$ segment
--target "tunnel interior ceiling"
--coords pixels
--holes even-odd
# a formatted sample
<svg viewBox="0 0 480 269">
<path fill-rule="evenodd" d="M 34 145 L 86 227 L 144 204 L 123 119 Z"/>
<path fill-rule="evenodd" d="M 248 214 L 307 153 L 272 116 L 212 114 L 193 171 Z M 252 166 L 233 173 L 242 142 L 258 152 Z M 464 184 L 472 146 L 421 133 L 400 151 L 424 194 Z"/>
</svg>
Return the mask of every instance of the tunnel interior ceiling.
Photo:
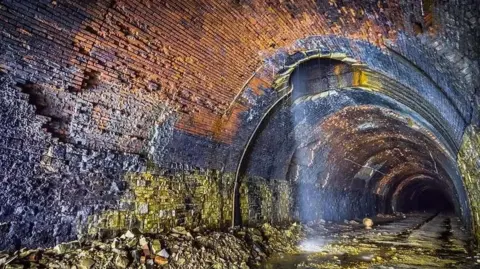
<svg viewBox="0 0 480 269">
<path fill-rule="evenodd" d="M 284 177 L 285 173 L 284 166 L 289 163 L 294 148 L 301 148 L 314 143 L 320 137 L 327 136 L 327 138 L 338 136 L 342 136 L 350 146 L 352 150 L 359 150 L 356 154 L 366 154 L 365 158 L 369 158 L 368 153 L 368 143 L 383 143 L 387 147 L 395 148 L 397 142 L 399 147 L 408 146 L 410 151 L 415 151 L 416 139 L 409 138 L 395 129 L 389 128 L 385 121 L 373 114 L 348 125 L 351 129 L 346 132 L 339 128 L 335 128 L 336 122 L 330 123 L 332 133 L 325 133 L 321 128 L 317 128 L 319 123 L 336 110 L 340 110 L 349 106 L 357 106 L 366 104 L 365 100 L 370 99 L 379 112 L 385 113 L 387 118 L 393 109 L 399 109 L 398 105 L 394 106 L 374 94 L 357 90 L 355 91 L 335 92 L 331 95 L 295 106 L 291 109 L 286 105 L 277 114 L 272 116 L 268 124 L 255 142 L 248 166 L 248 171 L 258 173 L 263 176 Z M 433 135 L 427 131 L 420 139 L 420 147 L 425 148 L 429 147 L 432 153 L 439 144 L 428 142 Z M 410 130 L 415 116 L 403 117 L 398 117 L 390 121 L 401 123 L 404 130 Z M 277 162 L 271 162 L 272 169 L 267 169 L 259 164 L 257 157 L 262 158 L 275 158 Z M 439 162 L 445 163 L 452 158 L 447 152 L 437 157 Z M 353 133 L 360 138 L 356 145 L 349 143 Z M 427 150 L 421 153 L 425 157 L 432 155 Z M 365 143 L 365 148 L 356 146 Z M 345 142 L 337 142 L 343 146 Z M 361 108 L 356 114 L 361 114 Z M 441 148 L 442 153 L 447 151 Z M 265 145 L 278 145 L 276 146 L 263 146 Z M 380 122 L 374 122 L 375 118 Z M 373 137 L 371 133 L 377 133 Z"/>
<path fill-rule="evenodd" d="M 321 93 L 333 89 L 338 89 L 355 87 L 359 87 L 364 90 L 373 92 L 384 95 L 407 107 L 418 114 L 430 124 L 437 133 L 437 138 L 446 140 L 445 146 L 450 147 L 453 154 L 458 150 L 461 140 L 461 134 L 462 128 L 468 120 L 470 111 L 463 108 L 469 107 L 469 100 L 463 95 L 457 95 L 453 97 L 448 96 L 438 88 L 428 90 L 421 87 L 407 86 L 400 81 L 398 81 L 379 71 L 372 70 L 365 66 L 359 65 L 352 65 L 336 60 L 319 58 L 303 62 L 297 65 L 292 73 L 286 73 L 289 79 L 289 83 L 293 86 L 292 97 L 293 100 L 301 99 L 311 95 Z M 432 96 L 437 96 L 441 103 L 436 103 Z"/>
<path fill-rule="evenodd" d="M 459 143 L 439 109 L 431 107 L 418 90 L 409 89 L 379 74 L 369 72 L 336 60 L 317 59 L 299 65 L 290 78 L 291 95 L 278 105 L 270 115 L 261 124 L 245 163 L 245 174 L 267 178 L 286 179 L 296 185 L 298 198 L 296 209 L 301 218 L 343 219 L 378 213 L 392 213 L 396 211 L 432 209 L 428 199 L 422 196 L 446 198 L 440 209 L 452 209 L 463 218 L 468 210 L 458 199 L 465 191 L 456 166 L 455 154 Z M 450 110 L 461 118 L 461 114 L 452 105 Z M 412 178 L 423 178 L 408 185 Z M 411 185 L 424 189 L 420 192 Z"/>
</svg>

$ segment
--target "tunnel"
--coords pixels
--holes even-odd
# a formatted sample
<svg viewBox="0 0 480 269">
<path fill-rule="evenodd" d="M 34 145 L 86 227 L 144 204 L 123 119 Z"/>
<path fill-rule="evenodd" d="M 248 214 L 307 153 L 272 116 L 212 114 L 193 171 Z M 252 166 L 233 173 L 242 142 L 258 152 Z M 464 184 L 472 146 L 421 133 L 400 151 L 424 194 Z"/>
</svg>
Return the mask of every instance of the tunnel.
<svg viewBox="0 0 480 269">
<path fill-rule="evenodd" d="M 394 86 L 386 84 L 379 75 L 375 78 L 380 88 L 359 87 L 355 77 L 362 76 L 362 71 L 341 61 L 328 59 L 311 59 L 296 66 L 289 79 L 289 91 L 261 123 L 251 142 L 250 149 L 241 170 L 246 174 L 257 174 L 265 178 L 281 178 L 294 183 L 297 197 L 293 211 L 305 222 L 317 219 L 340 220 L 400 212 L 421 211 L 454 211 L 461 217 L 463 213 L 460 198 L 465 196 L 456 162 L 456 158 L 452 151 L 456 146 L 451 134 L 443 128 L 444 124 L 428 120 L 436 117 L 430 111 L 422 109 L 427 105 L 414 91 L 396 96 Z"/>
<path fill-rule="evenodd" d="M 480 236 L 480 79 L 480 8 L 475 1 L 409 0 L 396 1 L 336 0 L 224 0 L 135 0 L 4 0 L 0 2 L 0 268 L 438 268 L 474 268 L 479 266 L 478 243 Z"/>
</svg>

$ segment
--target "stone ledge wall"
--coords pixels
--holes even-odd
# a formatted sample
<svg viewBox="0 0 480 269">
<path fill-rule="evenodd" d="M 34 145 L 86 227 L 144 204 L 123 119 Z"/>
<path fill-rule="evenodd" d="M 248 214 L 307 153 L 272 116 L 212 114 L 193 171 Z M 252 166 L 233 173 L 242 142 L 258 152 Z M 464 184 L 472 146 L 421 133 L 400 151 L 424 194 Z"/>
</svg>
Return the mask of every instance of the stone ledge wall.
<svg viewBox="0 0 480 269">
<path fill-rule="evenodd" d="M 52 246 L 57 243 L 76 239 L 77 234 L 85 225 L 89 215 L 117 206 L 117 201 L 125 189 L 123 174 L 127 172 L 142 171 L 145 167 L 145 161 L 137 155 L 108 151 L 96 151 L 83 148 L 77 145 L 61 143 L 44 129 L 45 123 L 49 122 L 50 118 L 36 114 L 36 107 L 29 104 L 30 97 L 21 91 L 10 76 L 0 76 L 0 190 L 0 249 L 11 249 L 22 247 Z"/>
<path fill-rule="evenodd" d="M 233 175 L 211 170 L 202 172 L 198 171 L 179 173 L 169 176 L 162 175 L 154 172 L 131 173 L 124 176 L 129 189 L 120 200 L 120 208 L 89 217 L 89 234 L 95 234 L 102 230 L 123 230 L 136 228 L 145 233 L 157 233 L 178 226 L 193 228 L 204 225 L 210 228 L 218 228 L 230 226 L 232 217 Z"/>
<path fill-rule="evenodd" d="M 472 217 L 473 231 L 477 240 L 480 240 L 480 129 L 478 126 L 470 125 L 465 131 L 461 148 L 458 154 L 458 163 L 463 179 L 465 188 L 467 192 Z"/>
<path fill-rule="evenodd" d="M 272 223 L 279 224 L 291 222 L 295 219 L 293 213 L 294 200 L 293 185 L 289 182 L 285 180 L 269 180 L 259 177 L 251 177 L 243 179 L 240 186 L 240 205 L 243 225 L 254 225 L 264 223 Z"/>
<path fill-rule="evenodd" d="M 2 74 L 0 78 L 0 130 L 0 164 L 1 186 L 0 199 L 0 249 L 14 249 L 20 247 L 50 246 L 62 242 L 76 239 L 78 235 L 95 233 L 101 230 L 138 228 L 146 232 L 156 232 L 179 225 L 192 227 L 203 225 L 213 228 L 222 228 L 231 225 L 233 173 L 222 173 L 217 170 L 205 170 L 197 166 L 219 166 L 229 148 L 223 146 L 222 155 L 214 155 L 215 150 L 210 141 L 175 131 L 170 142 L 160 144 L 168 149 L 164 152 L 154 151 L 168 172 L 160 173 L 144 172 L 157 166 L 138 155 L 106 150 L 91 150 L 80 144 L 62 143 L 46 130 L 45 124 L 52 120 L 46 115 L 39 115 L 37 106 L 30 104 L 31 96 L 23 92 L 9 75 Z M 255 217 L 251 224 L 286 220 L 285 216 L 277 218 L 271 208 L 266 218 Z M 275 192 L 267 188 L 285 189 L 280 182 L 278 186 L 264 185 L 263 190 L 268 193 Z M 197 151 L 198 160 L 186 150 Z"/>
<path fill-rule="evenodd" d="M 204 226 L 211 229 L 222 229 L 230 227 L 232 220 L 232 205 L 234 180 L 235 176 L 231 173 L 223 173 L 216 170 L 201 171 L 178 173 L 169 177 L 157 172 L 131 173 L 126 175 L 125 179 L 128 185 L 127 190 L 120 200 L 120 208 L 89 216 L 88 234 L 92 235 L 103 234 L 104 232 L 121 231 L 129 229 L 137 229 L 145 233 L 157 233 L 180 226 L 192 229 L 199 226 Z M 265 223 L 281 224 L 290 222 L 294 219 L 292 215 L 293 198 L 291 184 L 283 180 L 275 180 L 271 181 L 261 178 L 251 178 L 240 183 L 243 225 L 254 226 Z"/>
</svg>

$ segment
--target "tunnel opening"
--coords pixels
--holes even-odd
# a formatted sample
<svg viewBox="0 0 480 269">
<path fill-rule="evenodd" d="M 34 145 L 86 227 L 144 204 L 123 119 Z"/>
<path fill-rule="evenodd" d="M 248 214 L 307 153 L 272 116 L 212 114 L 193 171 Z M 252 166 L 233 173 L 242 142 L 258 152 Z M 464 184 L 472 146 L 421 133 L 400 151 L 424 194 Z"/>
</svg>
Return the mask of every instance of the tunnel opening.
<svg viewBox="0 0 480 269">
<path fill-rule="evenodd" d="M 448 213 L 455 211 L 453 205 L 449 200 L 449 199 L 445 194 L 440 191 L 436 190 L 426 190 L 416 198 L 417 202 L 413 204 L 417 206 L 417 211 L 443 212 Z"/>
<path fill-rule="evenodd" d="M 300 63 L 289 78 L 289 92 L 275 103 L 259 124 L 242 162 L 241 176 L 254 175 L 268 179 L 285 179 L 292 187 L 291 215 L 304 225 L 327 222 L 338 223 L 362 223 L 364 217 L 386 222 L 385 217 L 413 216 L 417 228 L 432 220 L 437 229 L 443 229 L 441 222 L 438 226 L 436 216 L 460 217 L 468 225 L 468 210 L 464 210 L 463 191 L 456 163 L 453 143 L 435 111 L 429 108 L 414 89 L 405 89 L 408 93 L 398 94 L 398 87 L 386 78 L 338 60 L 330 59 L 313 59 Z M 262 202 L 258 207 L 242 208 L 242 219 L 252 218 L 263 213 L 266 205 Z M 256 178 L 246 178 L 249 183 L 260 180 Z"/>
<path fill-rule="evenodd" d="M 411 213 L 415 212 L 422 213 L 438 213 L 453 214 L 455 210 L 454 204 L 452 198 L 440 184 L 419 181 L 415 184 L 411 184 L 401 191 L 398 198 L 396 211 L 406 213 Z"/>
<path fill-rule="evenodd" d="M 256 175 L 262 178 L 285 178 L 294 188 L 293 215 L 304 223 L 321 220 L 340 221 L 400 212 L 446 211 L 462 216 L 461 206 L 458 197 L 458 169 L 451 150 L 454 146 L 445 137 L 449 134 L 438 128 L 440 122 L 431 123 L 430 119 L 437 117 L 434 110 L 424 111 L 426 106 L 415 90 L 407 89 L 410 93 L 399 96 L 396 86 L 382 76 L 338 60 L 317 58 L 300 63 L 292 73 L 289 79 L 290 92 L 277 102 L 262 121 L 249 146 L 240 170 L 242 175 Z M 424 187 L 431 186 L 431 191 L 418 192 L 411 186 Z M 261 207 L 249 208 L 249 214 L 256 212 L 260 215 Z M 428 180 L 414 186 L 418 175 Z M 441 190 L 441 195 L 434 191 Z"/>
<path fill-rule="evenodd" d="M 255 174 L 266 161 L 272 163 L 261 174 L 267 178 L 285 178 L 295 186 L 294 213 L 305 226 L 314 223 L 339 223 L 346 224 L 367 223 L 373 219 L 379 226 L 386 225 L 384 221 L 393 223 L 389 229 L 409 228 L 400 233 L 398 240 L 410 241 L 404 244 L 438 244 L 423 236 L 437 239 L 446 234 L 453 235 L 452 229 L 459 229 L 462 220 L 468 225 L 468 208 L 464 203 L 464 191 L 458 171 L 455 154 L 456 144 L 435 108 L 430 108 L 418 89 L 410 88 L 400 92 L 397 85 L 380 74 L 333 59 L 314 59 L 299 63 L 289 79 L 290 95 L 281 102 L 282 106 L 269 116 L 259 130 L 246 165 L 246 174 Z M 305 251 L 321 251 L 322 239 L 313 237 L 304 241 L 301 246 Z"/>
</svg>

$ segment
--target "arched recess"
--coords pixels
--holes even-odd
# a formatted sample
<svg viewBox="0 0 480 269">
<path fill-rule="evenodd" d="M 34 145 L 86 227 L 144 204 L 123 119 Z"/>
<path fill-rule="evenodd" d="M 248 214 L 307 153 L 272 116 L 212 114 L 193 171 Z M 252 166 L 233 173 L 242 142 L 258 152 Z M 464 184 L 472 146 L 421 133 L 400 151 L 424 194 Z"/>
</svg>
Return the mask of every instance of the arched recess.
<svg viewBox="0 0 480 269">
<path fill-rule="evenodd" d="M 238 190 L 241 178 L 247 175 L 256 175 L 271 179 L 281 178 L 292 180 L 292 175 L 299 175 L 298 168 L 306 164 L 297 160 L 307 152 L 311 152 L 312 147 L 319 149 L 325 148 L 318 141 L 325 142 L 334 139 L 328 146 L 328 150 L 320 151 L 320 155 L 331 154 L 330 163 L 331 167 L 342 167 L 341 156 L 355 153 L 355 158 L 343 158 L 342 162 L 349 162 L 350 168 L 332 176 L 328 173 L 319 177 L 319 171 L 314 170 L 307 173 L 314 174 L 322 180 L 331 182 L 343 175 L 352 181 L 337 180 L 340 184 L 326 196 L 340 201 L 345 206 L 354 201 L 368 200 L 373 206 L 359 212 L 363 214 L 383 212 L 378 207 L 387 208 L 385 198 L 374 191 L 378 183 L 395 171 L 395 167 L 402 164 L 402 159 L 391 157 L 398 151 L 409 154 L 410 159 L 403 162 L 422 161 L 426 164 L 423 170 L 437 169 L 436 173 L 442 173 L 441 177 L 451 182 L 449 193 L 456 206 L 456 210 L 468 223 L 469 213 L 468 205 L 464 203 L 465 193 L 461 180 L 451 174 L 457 174 L 455 159 L 458 143 L 448 126 L 447 121 L 437 109 L 423 99 L 421 94 L 381 74 L 373 72 L 364 66 L 349 60 L 343 61 L 330 60 L 316 60 L 308 69 L 320 68 L 316 75 L 300 73 L 301 68 L 284 71 L 289 77 L 279 76 L 275 84 L 282 96 L 266 112 L 250 138 L 237 169 L 234 205 L 234 225 L 241 223 Z M 281 113 L 288 115 L 283 117 L 282 134 L 285 144 L 268 157 L 259 161 L 258 157 L 266 156 L 264 148 L 272 148 L 268 141 L 272 133 L 272 126 L 282 124 Z M 330 138 L 325 137 L 325 129 L 329 127 L 333 130 L 335 119 L 342 118 L 342 113 L 353 115 L 361 110 L 366 120 L 362 123 L 347 120 L 348 116 L 338 122 L 357 127 L 343 129 L 343 133 L 331 131 Z M 384 115 L 383 119 L 373 119 L 370 123 L 388 123 L 384 128 L 372 127 L 367 118 L 377 115 Z M 355 144 L 367 147 L 381 142 L 385 147 L 373 147 L 366 151 L 357 151 L 351 146 Z M 349 201 L 340 200 L 347 187 L 355 193 Z M 357 179 L 368 173 L 373 171 L 365 184 L 358 184 Z M 407 139 L 401 135 L 410 132 Z M 415 140 L 418 135 L 422 136 L 419 142 Z M 344 149 L 334 151 L 335 146 Z M 415 150 L 417 146 L 424 147 L 420 150 Z M 314 161 L 314 156 L 306 163 Z M 300 215 L 297 204 L 297 209 L 296 215 Z M 375 159 L 374 165 L 368 163 Z M 258 166 L 269 167 L 264 170 Z M 305 133 L 312 134 L 308 138 Z M 446 167 L 438 170 L 438 166 Z M 387 199 L 393 199 L 390 194 Z M 396 179 L 403 175 L 396 175 Z"/>
</svg>

